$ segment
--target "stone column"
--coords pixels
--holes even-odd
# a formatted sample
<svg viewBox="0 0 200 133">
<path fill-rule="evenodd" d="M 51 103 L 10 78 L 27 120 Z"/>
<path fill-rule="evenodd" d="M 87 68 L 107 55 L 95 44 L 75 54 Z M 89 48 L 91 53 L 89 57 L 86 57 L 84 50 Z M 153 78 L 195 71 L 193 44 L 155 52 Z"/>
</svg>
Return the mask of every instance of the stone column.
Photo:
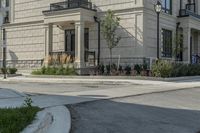
<svg viewBox="0 0 200 133">
<path fill-rule="evenodd" d="M 200 31 L 198 31 L 198 54 L 200 57 Z"/>
<path fill-rule="evenodd" d="M 53 48 L 53 24 L 47 24 L 49 25 L 45 25 L 45 56 L 44 54 L 45 58 L 44 64 L 47 65 L 48 65 L 48 57 L 50 52 L 52 52 Z"/>
<path fill-rule="evenodd" d="M 188 28 L 183 28 L 183 40 L 184 38 L 183 42 L 183 46 L 184 44 L 183 49 L 184 47 L 183 52 L 183 61 L 189 63 L 191 62 L 191 45 L 192 47 L 191 42 L 191 28 L 187 27 Z"/>
<path fill-rule="evenodd" d="M 10 0 L 9 2 L 10 4 L 9 8 L 10 14 L 10 22 L 14 22 L 15 16 L 15 1 L 14 0 Z"/>
<path fill-rule="evenodd" d="M 76 68 L 84 68 L 85 66 L 84 55 L 85 57 L 84 53 L 85 55 L 84 44 L 84 22 L 80 21 L 81 22 L 76 22 L 75 25 L 75 60 Z M 80 73 L 81 75 L 81 70 Z"/>
<path fill-rule="evenodd" d="M 0 42 L 0 66 L 2 69 L 3 65 L 3 29 L 1 27 L 0 38 L 1 41 Z"/>
</svg>

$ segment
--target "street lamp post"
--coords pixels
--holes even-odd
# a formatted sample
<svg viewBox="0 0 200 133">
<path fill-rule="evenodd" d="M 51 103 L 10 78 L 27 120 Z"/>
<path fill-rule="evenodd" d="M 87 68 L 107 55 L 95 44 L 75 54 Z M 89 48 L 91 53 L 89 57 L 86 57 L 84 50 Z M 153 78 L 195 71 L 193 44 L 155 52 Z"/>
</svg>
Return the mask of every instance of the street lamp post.
<svg viewBox="0 0 200 133">
<path fill-rule="evenodd" d="M 159 55 L 159 29 L 160 25 L 159 27 L 159 21 L 160 13 L 162 9 L 162 6 L 160 2 L 158 0 L 157 3 L 154 7 L 155 11 L 157 14 L 157 58 L 158 60 L 160 56 Z"/>
<path fill-rule="evenodd" d="M 6 79 L 6 75 L 7 71 L 6 66 L 6 39 L 5 34 L 6 36 L 5 29 L 3 29 L 3 69 L 4 79 Z"/>
<path fill-rule="evenodd" d="M 6 69 L 6 30 L 2 28 L 2 25 L 4 22 L 1 24 L 1 25 L 2 41 L 1 39 L 3 50 L 3 67 L 4 79 L 6 79 L 7 70 Z M 0 16 L 3 17 L 4 20 L 6 16 L 6 8 L 5 7 L 1 7 L 0 10 Z"/>
</svg>

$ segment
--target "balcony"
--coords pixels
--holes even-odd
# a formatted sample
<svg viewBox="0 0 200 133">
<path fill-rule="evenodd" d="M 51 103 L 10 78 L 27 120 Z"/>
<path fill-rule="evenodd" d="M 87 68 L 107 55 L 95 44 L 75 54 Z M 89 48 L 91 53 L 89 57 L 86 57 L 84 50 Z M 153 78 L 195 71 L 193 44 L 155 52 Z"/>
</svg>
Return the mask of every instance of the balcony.
<svg viewBox="0 0 200 133">
<path fill-rule="evenodd" d="M 196 13 L 196 4 L 194 3 L 189 3 L 185 5 L 185 9 L 181 9 L 179 12 L 179 17 L 185 17 L 192 16 L 196 18 L 199 18 L 200 20 L 200 15 Z"/>
<path fill-rule="evenodd" d="M 4 24 L 10 23 L 8 15 L 7 17 L 4 17 L 3 21 L 3 25 Z"/>
<path fill-rule="evenodd" d="M 199 15 L 192 11 L 185 9 L 181 9 L 179 13 L 179 17 L 185 17 L 192 16 L 196 18 L 200 19 L 200 15 Z"/>
<path fill-rule="evenodd" d="M 58 11 L 66 10 L 71 9 L 80 8 L 84 8 L 84 9 L 96 11 L 92 3 L 87 1 L 81 0 L 76 0 L 72 1 L 67 1 L 63 2 L 55 3 L 50 4 L 50 10 L 43 11 L 43 13 Z"/>
</svg>

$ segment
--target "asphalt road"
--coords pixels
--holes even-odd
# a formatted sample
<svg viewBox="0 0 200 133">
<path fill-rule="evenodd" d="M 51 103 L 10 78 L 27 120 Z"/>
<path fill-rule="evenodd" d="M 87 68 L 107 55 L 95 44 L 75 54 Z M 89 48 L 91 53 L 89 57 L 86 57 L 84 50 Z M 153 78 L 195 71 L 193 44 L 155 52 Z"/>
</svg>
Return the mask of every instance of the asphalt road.
<svg viewBox="0 0 200 133">
<path fill-rule="evenodd" d="M 109 100 L 96 101 L 80 104 L 70 106 L 71 111 L 73 120 L 71 133 L 197 133 L 200 129 L 200 88 L 192 88 L 183 90 L 166 92 L 162 93 L 157 93 L 138 96 L 129 97 L 117 99 Z"/>
</svg>

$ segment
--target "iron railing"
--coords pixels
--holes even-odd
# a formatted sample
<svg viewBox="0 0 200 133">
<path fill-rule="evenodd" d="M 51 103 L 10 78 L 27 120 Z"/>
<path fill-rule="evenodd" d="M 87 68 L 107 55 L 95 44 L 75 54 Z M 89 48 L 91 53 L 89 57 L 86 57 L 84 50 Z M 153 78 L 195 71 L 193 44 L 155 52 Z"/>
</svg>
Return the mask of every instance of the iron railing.
<svg viewBox="0 0 200 133">
<path fill-rule="evenodd" d="M 75 60 L 75 52 L 71 51 L 62 51 L 60 52 L 50 52 L 49 54 L 52 58 L 54 61 L 54 62 L 58 62 L 56 64 L 62 63 L 60 62 L 62 59 L 62 57 L 70 57 L 70 62 L 74 62 Z M 91 64 L 95 64 L 96 58 L 96 56 L 95 51 L 85 51 L 85 62 L 89 62 Z"/>
<path fill-rule="evenodd" d="M 180 17 L 183 17 L 192 16 L 200 19 L 200 15 L 195 13 L 195 12 L 185 9 L 181 9 L 179 13 Z"/>
<path fill-rule="evenodd" d="M 42 11 L 45 12 L 57 11 L 64 10 L 78 8 L 84 8 L 90 10 L 96 10 L 93 8 L 93 4 L 92 3 L 85 0 L 74 0 L 72 1 L 67 1 L 63 2 L 55 3 L 50 4 L 50 10 L 46 11 Z"/>
<path fill-rule="evenodd" d="M 51 61 L 50 60 L 51 63 L 49 64 L 55 64 L 53 65 L 58 64 L 73 63 L 75 59 L 75 52 L 67 51 L 63 51 L 59 52 L 51 52 L 49 53 Z"/>
<path fill-rule="evenodd" d="M 190 4 L 186 4 L 185 9 L 189 10 L 190 11 L 196 12 L 196 4 L 194 3 L 188 3 Z"/>
<path fill-rule="evenodd" d="M 75 56 L 75 52 L 71 51 L 61 51 L 57 52 L 50 52 L 49 56 L 50 54 L 51 56 L 54 55 L 60 55 L 67 54 L 65 55 Z"/>
<path fill-rule="evenodd" d="M 85 51 L 85 62 L 89 62 L 91 64 L 95 65 L 96 60 L 96 56 L 95 51 Z"/>
<path fill-rule="evenodd" d="M 200 19 L 200 15 L 196 13 L 196 4 L 193 0 L 193 2 L 191 2 L 185 5 L 185 9 L 180 9 L 179 14 L 180 17 L 183 17 L 192 16 Z"/>
</svg>

